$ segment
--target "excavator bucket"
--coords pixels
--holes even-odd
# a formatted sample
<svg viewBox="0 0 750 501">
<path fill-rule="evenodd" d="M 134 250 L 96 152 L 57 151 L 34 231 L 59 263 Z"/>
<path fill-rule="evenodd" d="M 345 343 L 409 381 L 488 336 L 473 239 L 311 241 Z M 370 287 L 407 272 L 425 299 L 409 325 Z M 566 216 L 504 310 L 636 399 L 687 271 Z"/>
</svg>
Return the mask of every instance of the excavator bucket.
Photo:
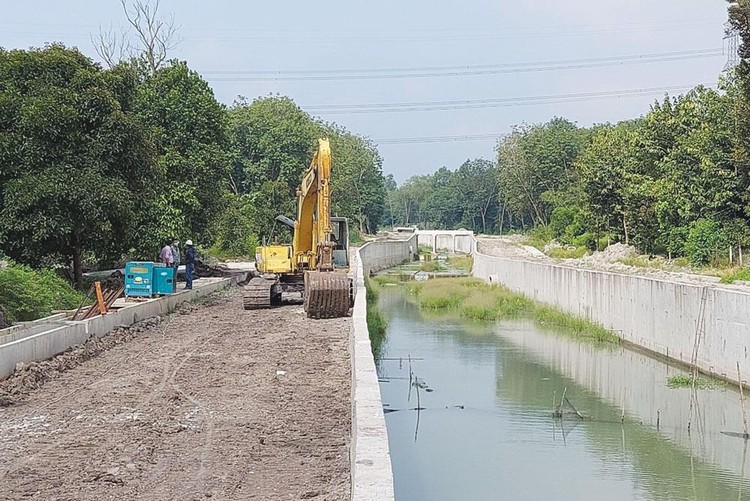
<svg viewBox="0 0 750 501">
<path fill-rule="evenodd" d="M 328 272 L 314 271 L 305 271 L 305 287 L 304 308 L 309 318 L 334 318 L 348 316 L 350 309 L 353 305 L 352 282 L 346 273 L 332 271 Z"/>
</svg>

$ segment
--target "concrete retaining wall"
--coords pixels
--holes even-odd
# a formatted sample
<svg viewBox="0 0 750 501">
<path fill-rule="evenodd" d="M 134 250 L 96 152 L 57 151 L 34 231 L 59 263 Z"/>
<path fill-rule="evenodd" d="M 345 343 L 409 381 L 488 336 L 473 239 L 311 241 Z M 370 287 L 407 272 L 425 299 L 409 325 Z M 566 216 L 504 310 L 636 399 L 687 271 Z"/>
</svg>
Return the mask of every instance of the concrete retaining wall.
<svg viewBox="0 0 750 501">
<path fill-rule="evenodd" d="M 653 352 L 687 364 L 691 363 L 699 319 L 703 317 L 702 335 L 699 344 L 697 365 L 703 372 L 738 382 L 737 363 L 740 363 L 741 380 L 750 381 L 750 293 L 711 285 L 702 286 L 646 277 L 591 270 L 552 264 L 495 257 L 475 252 L 473 273 L 476 277 L 497 282 L 534 300 L 556 307 L 565 312 L 588 319 L 618 333 L 622 339 Z"/>
<path fill-rule="evenodd" d="M 102 336 L 118 326 L 129 326 L 139 321 L 155 316 L 167 314 L 175 309 L 181 303 L 192 300 L 246 279 L 246 274 L 240 274 L 231 278 L 204 278 L 196 282 L 193 290 L 181 292 L 142 303 L 136 303 L 115 311 L 83 321 L 71 321 L 61 320 L 59 315 L 38 321 L 25 326 L 15 326 L 0 332 L 0 380 L 13 373 L 17 364 L 49 359 L 75 345 L 84 343 L 91 335 Z"/>
<path fill-rule="evenodd" d="M 451 252 L 469 254 L 473 252 L 475 245 L 475 241 L 473 232 L 466 230 L 417 230 L 416 233 L 419 245 L 431 247 L 433 251 L 444 250 Z"/>
<path fill-rule="evenodd" d="M 369 242 L 362 246 L 358 251 L 362 258 L 363 269 L 365 276 L 369 276 L 370 272 L 374 272 L 401 264 L 404 260 L 413 260 L 412 255 L 418 251 L 417 236 L 415 235 L 406 240 L 390 241 L 377 241 Z"/>
<path fill-rule="evenodd" d="M 417 249 L 416 235 L 405 241 L 369 242 L 355 252 L 356 301 L 354 306 L 350 350 L 352 365 L 352 434 L 350 456 L 352 486 L 351 499 L 355 501 L 390 501 L 394 499 L 393 480 L 387 433 L 378 379 L 372 352 L 366 318 L 366 293 L 364 280 L 369 273 L 399 264 L 406 260 L 411 260 Z"/>
</svg>

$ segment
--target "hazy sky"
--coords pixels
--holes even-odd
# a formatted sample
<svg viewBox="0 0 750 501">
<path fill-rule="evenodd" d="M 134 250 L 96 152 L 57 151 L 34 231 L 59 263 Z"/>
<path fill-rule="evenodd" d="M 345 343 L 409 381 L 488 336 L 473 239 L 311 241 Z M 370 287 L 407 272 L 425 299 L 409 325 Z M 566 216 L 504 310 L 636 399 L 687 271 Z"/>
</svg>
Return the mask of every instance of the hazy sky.
<svg viewBox="0 0 750 501">
<path fill-rule="evenodd" d="M 574 1 L 530 0 L 409 0 L 293 2 L 162 0 L 162 14 L 174 13 L 183 41 L 173 56 L 186 60 L 210 82 L 219 100 L 230 105 L 238 94 L 249 98 L 276 93 L 287 95 L 313 114 L 378 141 L 386 173 L 392 173 L 400 183 L 411 175 L 431 172 L 444 165 L 455 170 L 466 158 L 494 158 L 494 136 L 509 131 L 514 124 L 545 121 L 554 116 L 564 116 L 583 125 L 631 118 L 643 114 L 653 100 L 665 94 L 660 88 L 715 83 L 727 59 L 721 53 L 726 2 L 701 0 L 578 0 Z M 118 0 L 31 0 L 19 1 L 3 0 L 0 18 L 0 47 L 27 48 L 58 40 L 96 58 L 89 36 L 102 27 L 122 25 L 124 20 Z M 536 100 L 522 99 L 583 93 L 583 97 Z M 397 107 L 364 108 L 360 105 L 393 104 Z M 483 136 L 470 141 L 456 141 L 457 136 Z M 618 97 L 614 91 L 644 91 Z M 400 103 L 431 103 L 407 107 Z M 634 64 L 637 59 L 658 61 Z"/>
</svg>

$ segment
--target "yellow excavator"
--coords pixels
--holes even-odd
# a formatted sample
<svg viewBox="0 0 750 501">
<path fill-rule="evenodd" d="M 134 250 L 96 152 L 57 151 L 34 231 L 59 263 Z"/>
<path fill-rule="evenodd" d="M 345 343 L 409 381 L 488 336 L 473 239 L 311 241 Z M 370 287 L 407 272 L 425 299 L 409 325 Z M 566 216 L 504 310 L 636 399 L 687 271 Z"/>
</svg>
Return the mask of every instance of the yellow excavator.
<svg viewBox="0 0 750 501">
<path fill-rule="evenodd" d="M 256 269 L 259 274 L 249 281 L 243 294 L 243 305 L 246 310 L 268 308 L 281 304 L 284 294 L 302 293 L 304 300 L 304 308 L 309 318 L 331 318 L 347 316 L 353 304 L 353 284 L 348 275 L 349 262 L 348 245 L 348 224 L 346 218 L 331 217 L 331 151 L 328 139 L 319 139 L 317 149 L 297 191 L 298 203 L 296 222 L 284 216 L 278 216 L 276 220 L 293 228 L 293 245 L 273 245 L 261 246 L 256 249 Z"/>
</svg>

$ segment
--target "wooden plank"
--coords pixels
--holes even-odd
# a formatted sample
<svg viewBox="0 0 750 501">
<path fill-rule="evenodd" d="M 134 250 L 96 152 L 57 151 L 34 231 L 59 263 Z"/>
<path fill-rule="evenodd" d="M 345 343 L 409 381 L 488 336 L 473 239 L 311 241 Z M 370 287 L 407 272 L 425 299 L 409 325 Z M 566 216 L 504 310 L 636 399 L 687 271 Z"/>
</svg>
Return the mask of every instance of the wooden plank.
<svg viewBox="0 0 750 501">
<path fill-rule="evenodd" d="M 97 281 L 96 280 L 95 285 L 97 300 L 100 314 L 103 315 L 107 313 L 107 308 L 103 298 L 103 295 L 101 286 L 101 282 Z"/>
</svg>

